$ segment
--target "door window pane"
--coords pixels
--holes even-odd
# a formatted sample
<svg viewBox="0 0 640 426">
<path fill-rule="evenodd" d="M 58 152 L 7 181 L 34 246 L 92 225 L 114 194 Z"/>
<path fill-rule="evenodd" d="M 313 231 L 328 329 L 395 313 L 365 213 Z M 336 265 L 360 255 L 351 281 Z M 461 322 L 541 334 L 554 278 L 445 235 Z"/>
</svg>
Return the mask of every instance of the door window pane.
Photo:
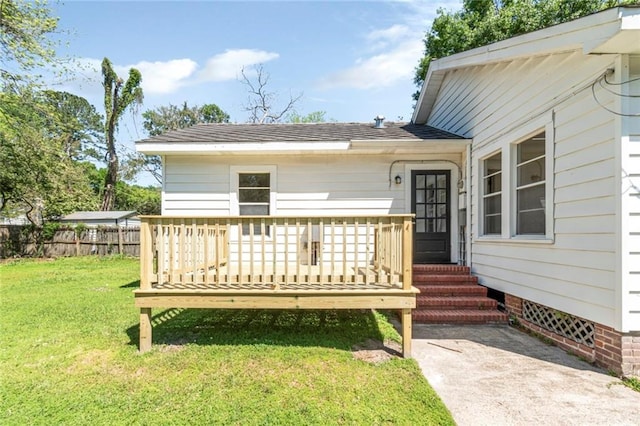
<svg viewBox="0 0 640 426">
<path fill-rule="evenodd" d="M 426 183 L 427 184 L 427 188 L 435 188 L 436 186 L 436 176 L 434 175 L 427 175 L 426 178 L 427 178 Z"/>
</svg>

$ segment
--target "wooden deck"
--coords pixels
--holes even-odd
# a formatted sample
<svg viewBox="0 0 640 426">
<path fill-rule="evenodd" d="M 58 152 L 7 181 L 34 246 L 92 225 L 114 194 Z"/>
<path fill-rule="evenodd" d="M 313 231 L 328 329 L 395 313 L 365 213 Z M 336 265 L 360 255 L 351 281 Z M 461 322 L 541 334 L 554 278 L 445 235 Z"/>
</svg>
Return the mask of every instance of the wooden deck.
<svg viewBox="0 0 640 426">
<path fill-rule="evenodd" d="M 140 351 L 150 350 L 152 339 L 151 308 L 297 309 L 400 309 L 402 320 L 403 354 L 409 358 L 411 349 L 411 311 L 416 305 L 416 291 L 411 282 L 412 266 L 411 215 L 393 215 L 389 216 L 332 218 L 322 217 L 247 217 L 199 218 L 143 217 L 141 228 L 141 287 L 135 292 L 135 306 L 140 308 Z"/>
</svg>

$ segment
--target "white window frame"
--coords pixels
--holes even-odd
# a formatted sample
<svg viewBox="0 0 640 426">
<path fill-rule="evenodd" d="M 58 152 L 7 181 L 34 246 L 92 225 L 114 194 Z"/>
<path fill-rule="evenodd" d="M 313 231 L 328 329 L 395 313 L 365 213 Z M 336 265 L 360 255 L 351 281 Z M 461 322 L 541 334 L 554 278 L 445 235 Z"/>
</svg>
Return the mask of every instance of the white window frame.
<svg viewBox="0 0 640 426">
<path fill-rule="evenodd" d="M 500 237 L 504 228 L 504 210 L 502 207 L 502 201 L 504 198 L 505 183 L 504 178 L 504 154 L 502 150 L 497 150 L 481 158 L 479 164 L 480 176 L 479 193 L 479 226 L 481 235 L 491 238 L 492 237 Z M 494 197 L 496 196 L 500 196 L 501 203 L 500 214 L 500 233 L 488 233 L 486 229 L 486 223 L 485 200 L 489 197 Z M 489 194 L 485 193 L 485 182 L 488 177 L 496 176 L 497 174 L 501 174 L 501 187 L 500 191 Z M 501 160 L 500 171 L 489 175 L 485 175 L 485 167 L 486 161 L 498 154 L 501 154 Z"/>
<path fill-rule="evenodd" d="M 229 210 L 231 216 L 240 216 L 239 206 L 240 206 L 238 193 L 239 191 L 239 174 L 262 173 L 270 173 L 270 200 L 269 211 L 271 216 L 276 215 L 277 211 L 276 201 L 277 199 L 277 166 L 273 165 L 248 165 L 246 166 L 230 166 L 230 203 Z"/>
<path fill-rule="evenodd" d="M 518 200 L 520 196 L 520 191 L 523 191 L 544 185 L 545 191 L 547 186 L 546 177 L 546 133 L 543 129 L 541 132 L 512 145 L 513 155 L 513 174 L 514 180 L 513 187 L 514 209 L 513 215 L 515 226 L 513 235 L 517 237 L 537 237 L 546 235 L 546 227 L 547 219 L 543 213 L 544 219 L 544 228 L 542 233 L 518 233 L 519 218 L 520 212 L 518 209 Z M 531 141 L 536 137 L 541 135 L 545 138 L 544 154 L 521 162 L 518 157 L 518 151 L 519 147 Z M 518 181 L 518 175 L 519 169 L 536 162 L 543 158 L 545 162 L 545 171 L 544 176 L 540 176 L 539 180 L 526 183 L 521 185 Z M 536 204 L 535 208 L 527 210 L 528 212 L 541 211 L 546 214 L 546 190 L 545 195 L 540 201 L 540 205 Z"/>
<path fill-rule="evenodd" d="M 475 158 L 473 165 L 476 169 L 473 180 L 476 188 L 474 192 L 473 214 L 475 218 L 473 225 L 473 234 L 478 241 L 493 241 L 523 243 L 554 243 L 554 156 L 555 136 L 552 113 L 548 113 L 536 120 L 532 120 L 525 125 L 513 131 L 506 133 L 472 154 Z M 545 235 L 516 235 L 517 200 L 516 195 L 517 180 L 516 163 L 517 145 L 542 132 L 545 132 Z M 501 234 L 484 234 L 483 195 L 483 186 L 484 160 L 502 150 L 502 217 Z"/>
<path fill-rule="evenodd" d="M 239 189 L 239 174 L 262 173 L 270 173 L 270 188 L 269 215 L 274 216 L 277 212 L 277 207 L 276 203 L 277 197 L 277 166 L 273 165 L 246 165 L 244 166 L 230 166 L 229 172 L 230 192 L 229 197 L 230 203 L 229 210 L 231 216 L 240 216 Z M 231 238 L 233 241 L 238 239 L 237 231 L 232 231 Z M 242 235 L 242 240 L 249 240 L 250 235 Z M 268 241 L 271 237 L 271 232 L 264 237 Z"/>
<path fill-rule="evenodd" d="M 511 176 L 509 178 L 510 186 L 509 190 L 510 196 L 510 225 L 508 229 L 510 238 L 516 241 L 532 241 L 553 242 L 554 235 L 553 230 L 553 217 L 554 201 L 553 187 L 554 129 L 552 120 L 549 120 L 546 125 L 542 126 L 520 138 L 515 142 L 511 143 L 509 151 L 510 156 L 509 161 L 509 171 Z M 545 174 L 544 178 L 545 192 L 545 230 L 543 234 L 517 234 L 517 192 L 518 188 L 517 177 L 517 149 L 519 144 L 540 133 L 544 133 L 545 137 Z"/>
</svg>

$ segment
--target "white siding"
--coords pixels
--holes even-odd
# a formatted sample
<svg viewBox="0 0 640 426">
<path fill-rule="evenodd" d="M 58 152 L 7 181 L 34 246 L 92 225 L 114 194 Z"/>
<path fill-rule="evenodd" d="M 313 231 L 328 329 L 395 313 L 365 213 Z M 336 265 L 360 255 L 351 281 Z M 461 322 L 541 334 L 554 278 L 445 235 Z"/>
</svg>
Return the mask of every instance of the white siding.
<svg viewBox="0 0 640 426">
<path fill-rule="evenodd" d="M 401 157 L 389 155 L 366 155 L 345 154 L 341 155 L 323 155 L 285 156 L 281 155 L 261 156 L 165 156 L 165 179 L 162 208 L 162 215 L 209 216 L 229 216 L 231 208 L 230 166 L 267 165 L 277 167 L 277 181 L 272 183 L 276 196 L 274 214 L 281 216 L 355 215 L 406 214 L 405 187 L 410 181 L 410 176 L 405 176 L 405 164 L 414 164 L 425 169 L 441 167 L 428 164 L 430 160 L 446 160 L 460 162 L 460 155 L 408 155 Z M 398 160 L 403 160 L 391 169 L 392 179 L 398 174 L 403 176 L 403 184 L 388 183 L 391 163 Z"/>
<path fill-rule="evenodd" d="M 409 213 L 410 207 L 408 186 L 411 181 L 411 170 L 455 168 L 450 162 L 461 163 L 461 154 L 373 155 L 344 154 L 340 155 L 306 155 L 223 156 L 164 156 L 165 178 L 162 202 L 162 214 L 168 216 L 228 216 L 238 209 L 231 204 L 236 203 L 232 173 L 250 172 L 267 168 L 273 170 L 276 177 L 271 183 L 271 191 L 276 195 L 272 199 L 271 214 L 279 216 L 331 216 L 335 217 L 357 215 L 364 216 Z M 458 174 L 452 173 L 452 230 L 457 226 L 457 188 L 454 183 Z M 452 262 L 457 261 L 458 232 L 452 232 Z M 362 253 L 367 253 L 365 241 L 367 237 L 361 236 Z M 403 183 L 397 186 L 394 177 L 401 174 Z M 231 253 L 233 259 L 237 253 Z"/>
<path fill-rule="evenodd" d="M 554 170 L 547 185 L 553 185 L 554 203 L 546 205 L 554 214 L 551 237 L 537 241 L 514 238 L 485 239 L 478 235 L 478 206 L 471 207 L 472 250 L 471 265 L 481 282 L 490 287 L 613 327 L 618 326 L 616 275 L 618 264 L 618 242 L 616 222 L 616 147 L 615 116 L 602 108 L 593 100 L 590 84 L 609 67 L 613 66 L 616 58 L 612 56 L 586 56 L 578 51 L 456 70 L 446 76 L 428 124 L 473 138 L 471 189 L 471 204 L 478 203 L 479 166 L 481 157 L 502 148 L 504 155 L 510 144 L 552 123 L 555 134 L 554 152 L 546 152 L 553 160 Z M 613 107 L 613 97 L 598 91 L 600 101 L 609 107 Z M 503 187 L 503 193 L 508 198 L 512 192 Z M 508 199 L 503 206 L 512 204 Z"/>
</svg>

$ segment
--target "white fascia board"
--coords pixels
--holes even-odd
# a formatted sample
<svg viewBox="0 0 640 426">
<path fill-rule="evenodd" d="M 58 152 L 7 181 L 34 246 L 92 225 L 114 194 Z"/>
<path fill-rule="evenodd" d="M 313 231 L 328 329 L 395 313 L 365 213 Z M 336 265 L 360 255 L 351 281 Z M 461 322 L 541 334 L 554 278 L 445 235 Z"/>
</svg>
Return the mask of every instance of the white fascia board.
<svg viewBox="0 0 640 426">
<path fill-rule="evenodd" d="M 322 152 L 325 151 L 345 151 L 350 149 L 351 143 L 342 141 L 343 142 L 275 142 L 253 143 L 202 143 L 168 142 L 154 143 L 140 142 L 136 143 L 136 149 L 138 152 L 150 155 L 173 154 L 210 154 L 233 153 L 295 152 L 314 151 Z"/>
</svg>

